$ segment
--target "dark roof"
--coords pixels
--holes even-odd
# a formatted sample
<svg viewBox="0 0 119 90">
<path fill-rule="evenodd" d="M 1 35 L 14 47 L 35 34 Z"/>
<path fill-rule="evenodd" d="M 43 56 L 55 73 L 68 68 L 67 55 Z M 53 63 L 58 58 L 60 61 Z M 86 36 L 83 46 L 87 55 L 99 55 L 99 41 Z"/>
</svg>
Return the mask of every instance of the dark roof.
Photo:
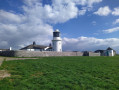
<svg viewBox="0 0 119 90">
<path fill-rule="evenodd" d="M 43 49 L 49 46 L 40 45 L 36 45 L 30 44 L 32 45 L 29 45 L 25 47 L 20 49 L 20 50 L 27 49 Z M 49 47 L 49 49 L 52 49 L 52 47 Z"/>
<path fill-rule="evenodd" d="M 95 53 L 100 53 L 98 52 L 102 53 L 107 50 L 96 50 Z"/>
<path fill-rule="evenodd" d="M 98 52 L 102 53 L 107 50 L 96 50 L 95 52 L 98 53 Z M 115 53 L 116 51 L 109 47 L 106 49 L 108 50 L 113 50 Z"/>
<path fill-rule="evenodd" d="M 112 48 L 108 47 L 107 50 L 114 50 Z"/>
</svg>

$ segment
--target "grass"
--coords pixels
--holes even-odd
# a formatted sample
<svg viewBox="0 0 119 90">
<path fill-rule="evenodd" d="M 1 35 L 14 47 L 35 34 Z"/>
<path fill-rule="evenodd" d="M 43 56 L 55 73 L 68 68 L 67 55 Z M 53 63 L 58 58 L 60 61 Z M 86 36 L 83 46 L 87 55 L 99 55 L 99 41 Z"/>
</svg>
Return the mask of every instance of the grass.
<svg viewBox="0 0 119 90">
<path fill-rule="evenodd" d="M 11 77 L 5 78 L 1 80 L 0 81 L 0 90 L 45 90 L 107 90 L 105 89 L 114 90 L 118 90 L 119 88 L 119 56 L 114 56 L 116 57 L 46 57 L 40 58 L 36 60 L 28 60 L 4 61 L 0 69 L 3 69 L 8 71 L 11 73 Z"/>
</svg>

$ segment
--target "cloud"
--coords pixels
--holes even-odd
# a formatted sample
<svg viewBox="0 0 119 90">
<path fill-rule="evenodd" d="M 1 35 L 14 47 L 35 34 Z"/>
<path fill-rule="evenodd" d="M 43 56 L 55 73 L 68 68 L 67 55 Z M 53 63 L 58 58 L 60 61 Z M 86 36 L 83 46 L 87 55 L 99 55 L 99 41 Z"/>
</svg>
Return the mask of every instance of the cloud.
<svg viewBox="0 0 119 90">
<path fill-rule="evenodd" d="M 100 16 L 106 16 L 110 14 L 111 12 L 110 8 L 107 6 L 103 7 L 101 7 L 98 9 L 99 10 L 93 13 Z"/>
<path fill-rule="evenodd" d="M 103 0 L 87 0 L 89 1 L 83 0 L 53 0 L 52 3 L 52 5 L 46 5 L 44 6 L 45 12 L 46 13 L 42 16 L 46 15 L 46 17 L 45 17 L 49 23 L 63 23 L 73 18 L 75 18 L 79 15 L 84 15 L 89 7 L 90 5 L 91 7 L 94 3 L 98 3 L 102 1 Z M 77 6 L 78 5 L 85 5 L 88 7 L 84 7 L 80 10 Z"/>
<path fill-rule="evenodd" d="M 96 21 L 92 21 L 92 24 L 95 25 L 96 25 Z"/>
<path fill-rule="evenodd" d="M 101 7 L 98 9 L 99 10 L 93 13 L 100 16 L 106 16 L 110 14 L 110 13 L 115 16 L 119 16 L 119 7 L 113 9 L 115 10 L 111 11 L 113 10 L 109 10 L 111 9 L 107 6 L 103 7 Z"/>
<path fill-rule="evenodd" d="M 108 30 L 103 30 L 104 33 L 111 33 L 119 31 L 119 27 L 114 27 L 116 28 L 106 29 Z"/>
<path fill-rule="evenodd" d="M 102 2 L 102 0 L 71 0 L 73 1 L 77 4 L 85 6 L 83 5 L 87 5 L 88 7 L 92 7 L 92 5 L 98 3 Z"/>
<path fill-rule="evenodd" d="M 58 1 L 54 2 L 52 6 L 54 7 L 48 6 L 50 5 L 45 5 L 44 9 L 45 7 L 45 12 L 46 14 L 44 15 L 48 15 L 46 17 L 49 23 L 63 23 L 73 18 L 76 18 L 78 14 L 78 9 L 75 5 L 75 3 L 71 2 L 67 2 L 67 3 L 63 1 L 64 2 L 56 2 Z"/>
<path fill-rule="evenodd" d="M 112 23 L 115 24 L 119 23 L 119 19 L 117 19 Z"/>
<path fill-rule="evenodd" d="M 94 51 L 98 49 L 104 49 L 104 50 L 108 48 L 109 47 L 110 47 L 114 48 L 117 52 L 119 48 L 118 45 L 119 47 L 119 39 L 118 38 L 114 38 L 100 39 L 92 37 L 87 37 L 81 36 L 83 37 L 73 38 L 65 38 L 67 37 L 63 38 L 63 48 L 64 50 L 73 51 Z"/>
<path fill-rule="evenodd" d="M 50 4 L 45 4 L 43 5 L 41 0 L 23 0 L 24 4 L 20 8 L 22 9 L 22 13 L 21 14 L 16 11 L 10 11 L 12 10 L 7 11 L 3 10 L 0 10 L 0 39 L 1 45 L 0 43 L 0 48 L 9 48 L 10 46 L 14 48 L 21 48 L 21 46 L 27 45 L 32 43 L 34 41 L 39 44 L 47 44 L 51 42 L 53 29 L 52 24 L 62 23 L 66 22 L 71 19 L 75 18 L 82 13 L 82 15 L 84 15 L 87 9 L 83 10 L 79 15 L 80 8 L 79 10 L 78 5 L 86 7 L 94 5 L 93 4 L 101 2 L 102 0 L 64 0 L 52 0 L 52 3 Z"/>
<path fill-rule="evenodd" d="M 86 8 L 82 8 L 82 10 L 79 10 L 79 15 L 85 15 L 86 11 L 87 11 Z"/>
<path fill-rule="evenodd" d="M 119 15 L 119 7 L 113 9 L 115 10 L 112 12 L 112 15 L 117 16 Z"/>
<path fill-rule="evenodd" d="M 86 0 L 89 6 L 92 6 L 93 4 L 102 2 L 102 0 L 87 0 L 89 1 Z"/>
<path fill-rule="evenodd" d="M 23 19 L 21 14 L 17 15 L 12 12 L 7 12 L 3 10 L 0 10 L 0 21 L 6 23 L 10 22 L 13 23 L 20 23 Z"/>
<path fill-rule="evenodd" d="M 9 48 L 10 46 L 16 48 L 21 48 L 20 46 L 31 44 L 32 44 L 33 41 L 36 41 L 36 43 L 41 44 L 47 44 L 51 42 L 52 36 L 53 28 L 52 26 L 48 24 L 43 21 L 41 16 L 40 15 L 41 12 L 37 9 L 42 8 L 41 6 L 36 6 L 35 4 L 32 6 L 26 6 L 28 5 L 23 6 L 23 10 L 24 12 L 23 14 L 19 14 L 12 12 L 1 10 L 0 11 L 0 42 L 2 42 L 2 44 L 0 44 L 0 48 Z M 31 11 L 26 9 L 30 9 L 31 7 Z M 34 10 L 36 11 L 33 11 Z"/>
<path fill-rule="evenodd" d="M 102 1 L 103 0 L 53 0 L 52 3 L 52 5 L 45 5 L 44 7 L 44 11 L 45 13 L 43 14 L 43 18 L 45 14 L 46 15 L 45 18 L 46 18 L 48 23 L 55 23 L 53 24 L 59 23 L 63 23 L 73 18 L 75 18 L 79 15 L 84 15 L 89 8 L 90 5 L 91 7 L 94 3 L 98 3 Z M 80 10 L 77 6 L 79 5 L 86 5 Z"/>
</svg>

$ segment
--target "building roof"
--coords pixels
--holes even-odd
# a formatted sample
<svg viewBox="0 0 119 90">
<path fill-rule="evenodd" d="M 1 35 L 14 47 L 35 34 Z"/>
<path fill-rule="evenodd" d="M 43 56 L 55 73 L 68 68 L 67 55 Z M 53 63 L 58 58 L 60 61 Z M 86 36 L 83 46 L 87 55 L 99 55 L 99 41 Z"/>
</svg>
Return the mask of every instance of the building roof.
<svg viewBox="0 0 119 90">
<path fill-rule="evenodd" d="M 59 32 L 58 28 L 57 30 L 56 28 L 55 32 Z"/>
<path fill-rule="evenodd" d="M 114 50 L 112 48 L 108 47 L 107 50 Z"/>
<path fill-rule="evenodd" d="M 40 45 L 36 45 L 36 42 L 34 40 L 33 44 L 32 44 L 20 49 L 20 50 L 29 49 L 43 49 L 47 48 L 48 49 L 52 49 L 51 44 L 48 46 Z"/>
<path fill-rule="evenodd" d="M 109 47 L 105 50 L 97 50 L 94 52 L 98 53 L 98 52 L 102 53 L 108 50 L 113 50 L 115 53 L 116 51 Z"/>
<path fill-rule="evenodd" d="M 44 49 L 49 46 L 38 45 L 34 45 L 32 44 L 30 45 L 29 45 L 25 47 L 20 49 L 20 50 L 27 49 Z M 47 48 L 50 49 L 52 49 L 52 47 Z"/>
<path fill-rule="evenodd" d="M 100 53 L 98 52 L 102 53 L 107 50 L 96 50 L 95 53 Z"/>
</svg>

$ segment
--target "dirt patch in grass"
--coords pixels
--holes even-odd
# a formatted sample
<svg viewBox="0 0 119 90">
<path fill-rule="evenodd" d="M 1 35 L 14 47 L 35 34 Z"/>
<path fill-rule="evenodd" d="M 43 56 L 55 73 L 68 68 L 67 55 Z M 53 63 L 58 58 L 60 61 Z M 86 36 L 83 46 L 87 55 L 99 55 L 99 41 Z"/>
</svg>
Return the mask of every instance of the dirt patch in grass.
<svg viewBox="0 0 119 90">
<path fill-rule="evenodd" d="M 5 59 L 5 61 L 16 60 L 20 60 L 33 59 L 38 59 L 36 58 L 16 58 L 4 57 L 0 57 L 0 67 L 2 63 Z M 4 70 L 0 70 L 0 80 L 1 80 L 6 77 L 10 77 L 11 75 L 8 71 Z"/>
<path fill-rule="evenodd" d="M 0 80 L 6 77 L 10 77 L 11 75 L 8 71 L 4 70 L 0 70 Z"/>
<path fill-rule="evenodd" d="M 38 72 L 31 75 L 33 77 L 39 77 L 43 75 L 43 72 Z"/>
</svg>

